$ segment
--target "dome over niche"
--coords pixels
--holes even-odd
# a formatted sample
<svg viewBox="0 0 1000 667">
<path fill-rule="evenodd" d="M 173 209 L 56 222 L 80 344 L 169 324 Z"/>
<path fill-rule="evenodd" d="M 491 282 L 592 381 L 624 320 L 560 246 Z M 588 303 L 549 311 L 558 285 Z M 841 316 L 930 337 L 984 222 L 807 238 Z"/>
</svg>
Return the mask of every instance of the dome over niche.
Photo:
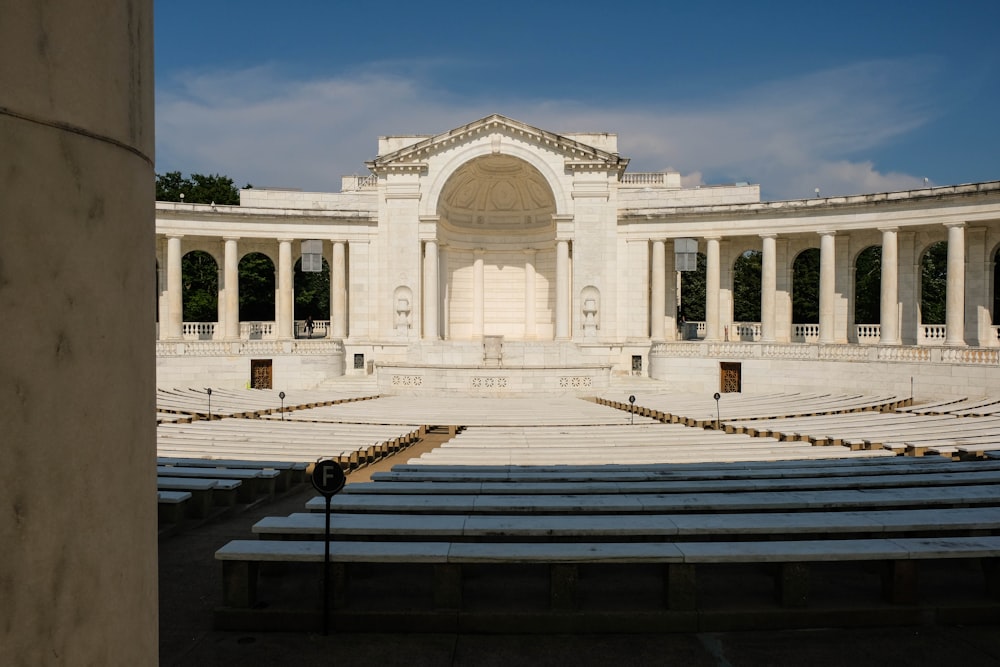
<svg viewBox="0 0 1000 667">
<path fill-rule="evenodd" d="M 539 229 L 551 226 L 556 207 L 551 189 L 537 169 L 520 159 L 502 155 L 491 155 L 472 160 L 452 175 L 444 189 L 438 204 L 439 215 L 452 227 L 482 230 L 516 230 Z"/>
</svg>

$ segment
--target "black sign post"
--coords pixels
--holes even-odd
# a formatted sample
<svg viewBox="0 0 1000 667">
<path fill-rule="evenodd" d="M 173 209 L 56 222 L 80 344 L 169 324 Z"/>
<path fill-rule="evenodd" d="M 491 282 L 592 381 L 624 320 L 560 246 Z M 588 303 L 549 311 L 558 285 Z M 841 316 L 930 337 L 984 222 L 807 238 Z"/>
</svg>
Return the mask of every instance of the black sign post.
<svg viewBox="0 0 1000 667">
<path fill-rule="evenodd" d="M 311 480 L 314 487 L 325 499 L 325 509 L 326 513 L 324 542 L 325 546 L 324 553 L 323 615 L 323 635 L 328 634 L 329 622 L 330 580 L 330 529 L 331 503 L 332 497 L 344 487 L 346 480 L 344 473 L 339 463 L 331 459 L 318 460 L 312 469 Z"/>
<path fill-rule="evenodd" d="M 628 400 L 630 404 L 630 425 L 634 425 L 634 406 L 636 399 L 634 395 L 630 395 Z"/>
<path fill-rule="evenodd" d="M 721 397 L 720 393 L 716 392 L 713 397 L 715 399 L 717 406 L 717 413 L 716 430 L 719 430 L 721 427 L 721 418 L 720 414 L 719 401 Z"/>
</svg>

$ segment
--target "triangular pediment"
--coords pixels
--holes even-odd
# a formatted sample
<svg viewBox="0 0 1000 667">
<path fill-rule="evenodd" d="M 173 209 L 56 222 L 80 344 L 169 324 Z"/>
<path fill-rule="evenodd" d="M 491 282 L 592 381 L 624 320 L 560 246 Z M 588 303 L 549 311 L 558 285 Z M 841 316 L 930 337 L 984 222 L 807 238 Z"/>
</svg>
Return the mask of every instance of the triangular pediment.
<svg viewBox="0 0 1000 667">
<path fill-rule="evenodd" d="M 498 114 L 494 114 L 468 124 L 437 135 L 425 137 L 403 147 L 380 155 L 366 164 L 373 173 L 378 174 L 393 171 L 422 171 L 426 169 L 427 160 L 439 152 L 453 147 L 458 143 L 465 143 L 499 135 L 533 143 L 541 148 L 562 154 L 568 169 L 584 169 L 616 172 L 620 175 L 627 168 L 628 160 L 613 152 L 606 151 L 568 136 L 556 134 Z"/>
</svg>

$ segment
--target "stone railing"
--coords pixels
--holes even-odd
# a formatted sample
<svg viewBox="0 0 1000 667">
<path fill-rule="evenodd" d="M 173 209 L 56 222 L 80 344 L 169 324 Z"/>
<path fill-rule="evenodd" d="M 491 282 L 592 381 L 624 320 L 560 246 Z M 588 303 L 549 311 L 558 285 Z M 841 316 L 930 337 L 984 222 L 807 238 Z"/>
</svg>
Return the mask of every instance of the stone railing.
<svg viewBox="0 0 1000 667">
<path fill-rule="evenodd" d="M 156 346 L 156 357 L 195 356 L 203 357 L 214 356 L 267 356 L 290 355 L 344 355 L 344 344 L 340 339 L 292 340 L 185 341 L 157 341 Z"/>
<path fill-rule="evenodd" d="M 856 324 L 856 339 L 858 344 L 865 345 L 878 344 L 880 341 L 881 333 L 879 324 Z"/>
<path fill-rule="evenodd" d="M 271 321 L 244 321 L 240 323 L 240 338 L 246 340 L 270 340 L 276 338 L 276 329 L 275 322 Z"/>
<path fill-rule="evenodd" d="M 759 342 L 761 338 L 761 327 L 760 323 L 754 322 L 737 322 L 733 324 L 731 329 L 735 334 L 734 340 L 755 342 Z"/>
<path fill-rule="evenodd" d="M 217 329 L 217 322 L 182 322 L 182 338 L 185 340 L 214 340 Z"/>
<path fill-rule="evenodd" d="M 649 185 L 662 185 L 666 184 L 666 173 L 657 172 L 655 173 L 626 173 L 622 175 L 621 182 L 622 185 L 638 185 L 642 186 Z"/>
<path fill-rule="evenodd" d="M 378 178 L 373 174 L 361 176 L 363 175 L 342 176 L 341 181 L 341 192 L 350 192 L 373 189 L 377 187 Z"/>
<path fill-rule="evenodd" d="M 326 338 L 330 328 L 330 320 L 314 320 L 313 325 L 313 330 L 311 334 L 311 338 Z M 297 320 L 295 323 L 296 338 L 309 338 L 310 336 L 306 330 L 305 324 L 305 320 Z"/>
<path fill-rule="evenodd" d="M 677 342 L 652 343 L 650 350 L 650 356 L 687 358 L 696 357 L 715 358 L 824 360 L 829 361 L 882 361 L 886 362 L 973 365 L 1000 366 L 1000 348 L 947 347 L 939 346 L 895 346 L 836 344 L 829 345 L 790 343 L 716 342 Z"/>
<path fill-rule="evenodd" d="M 792 323 L 792 334 L 791 338 L 793 342 L 797 342 L 816 343 L 819 339 L 819 324 L 800 324 Z"/>
<path fill-rule="evenodd" d="M 923 345 L 931 345 L 940 344 L 944 342 L 946 338 L 946 325 L 940 324 L 921 324 L 918 328 L 918 344 Z"/>
</svg>

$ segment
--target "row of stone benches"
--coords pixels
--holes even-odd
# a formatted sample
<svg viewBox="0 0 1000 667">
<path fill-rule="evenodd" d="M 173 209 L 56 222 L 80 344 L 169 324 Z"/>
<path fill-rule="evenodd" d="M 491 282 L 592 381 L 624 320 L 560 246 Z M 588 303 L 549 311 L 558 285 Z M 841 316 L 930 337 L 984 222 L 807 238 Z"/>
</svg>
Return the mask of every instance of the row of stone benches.
<svg viewBox="0 0 1000 667">
<path fill-rule="evenodd" d="M 858 562 L 883 563 L 882 584 L 891 603 L 913 603 L 919 601 L 918 561 L 964 561 L 976 566 L 973 588 L 1000 597 L 997 563 L 1000 558 L 1000 466 L 994 463 L 953 463 L 940 459 L 892 459 L 860 462 L 802 463 L 785 462 L 738 465 L 638 466 L 461 467 L 408 465 L 372 475 L 374 482 L 353 484 L 331 501 L 331 549 L 337 605 L 350 603 L 356 568 L 424 567 L 418 579 L 433 582 L 429 608 L 440 611 L 464 609 L 467 583 L 507 567 L 543 567 L 548 574 L 549 609 L 572 611 L 580 594 L 581 573 L 617 566 L 659 568 L 664 609 L 684 612 L 698 609 L 698 579 L 715 565 L 765 567 L 773 572 L 777 598 L 787 607 L 807 604 L 811 566 L 822 563 L 835 568 Z M 315 498 L 305 505 L 310 512 L 263 519 L 253 529 L 260 539 L 232 541 L 215 554 L 223 564 L 224 597 L 227 607 L 244 609 L 257 605 L 260 569 L 272 563 L 303 564 L 322 562 L 325 499 Z M 791 483 L 782 490 L 748 491 L 761 482 Z M 704 483 L 717 490 L 705 493 L 690 486 Z M 857 571 L 835 574 L 853 582 Z M 369 581 L 371 572 L 363 572 L 358 581 Z"/>
<path fill-rule="evenodd" d="M 203 518 L 209 515 L 213 507 L 253 502 L 260 497 L 270 497 L 302 482 L 304 478 L 305 464 L 275 461 L 265 462 L 233 460 L 186 459 L 157 457 L 157 481 L 159 518 L 162 523 L 179 523 L 185 518 Z"/>
<path fill-rule="evenodd" d="M 697 608 L 696 566 L 712 564 L 777 564 L 777 596 L 783 606 L 804 606 L 808 600 L 809 564 L 820 562 L 870 561 L 890 564 L 883 584 L 891 603 L 906 604 L 918 602 L 917 561 L 928 559 L 982 559 L 985 590 L 993 597 L 1000 595 L 997 560 L 1000 555 L 1000 535 L 973 537 L 954 537 L 796 540 L 776 541 L 645 542 L 572 542 L 338 541 L 330 544 L 330 562 L 336 566 L 334 602 L 341 607 L 348 602 L 348 564 L 414 564 L 434 566 L 434 608 L 461 609 L 463 605 L 463 566 L 546 564 L 550 570 L 551 609 L 573 609 L 579 566 L 638 564 L 665 566 L 663 594 L 667 609 L 691 611 Z M 223 563 L 223 603 L 230 607 L 247 609 L 257 605 L 260 566 L 269 563 L 323 563 L 325 543 L 314 541 L 234 540 L 217 551 L 215 557 Z"/>
</svg>

